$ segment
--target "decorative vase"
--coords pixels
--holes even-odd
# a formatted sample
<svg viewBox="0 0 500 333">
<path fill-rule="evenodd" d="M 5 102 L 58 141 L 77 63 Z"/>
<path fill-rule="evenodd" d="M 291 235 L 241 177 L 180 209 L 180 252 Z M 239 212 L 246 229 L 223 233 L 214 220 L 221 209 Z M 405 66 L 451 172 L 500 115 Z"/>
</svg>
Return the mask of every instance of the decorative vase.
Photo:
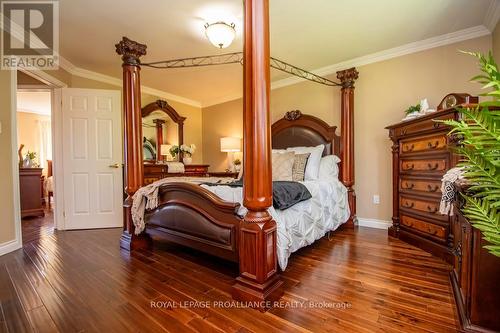
<svg viewBox="0 0 500 333">
<path fill-rule="evenodd" d="M 188 165 L 192 163 L 192 157 L 183 157 L 183 163 L 186 165 Z"/>
<path fill-rule="evenodd" d="M 237 165 L 234 166 L 235 172 L 240 172 L 241 168 L 241 164 Z"/>
<path fill-rule="evenodd" d="M 33 162 L 29 157 L 25 157 L 23 161 L 23 167 L 26 168 L 32 168 L 33 166 Z"/>
</svg>

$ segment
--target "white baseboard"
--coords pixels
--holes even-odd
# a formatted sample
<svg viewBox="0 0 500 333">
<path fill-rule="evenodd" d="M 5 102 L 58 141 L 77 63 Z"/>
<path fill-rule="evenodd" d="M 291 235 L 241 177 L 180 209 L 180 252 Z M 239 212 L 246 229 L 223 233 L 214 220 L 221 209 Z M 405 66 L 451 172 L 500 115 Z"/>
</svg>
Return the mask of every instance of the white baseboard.
<svg viewBox="0 0 500 333">
<path fill-rule="evenodd" d="M 20 239 L 16 239 L 0 244 L 0 256 L 9 253 L 18 249 L 22 247 L 22 245 Z"/>
<path fill-rule="evenodd" d="M 373 228 L 380 229 L 387 229 L 392 225 L 392 221 L 387 221 L 374 219 L 364 218 L 358 218 L 358 226 Z"/>
</svg>

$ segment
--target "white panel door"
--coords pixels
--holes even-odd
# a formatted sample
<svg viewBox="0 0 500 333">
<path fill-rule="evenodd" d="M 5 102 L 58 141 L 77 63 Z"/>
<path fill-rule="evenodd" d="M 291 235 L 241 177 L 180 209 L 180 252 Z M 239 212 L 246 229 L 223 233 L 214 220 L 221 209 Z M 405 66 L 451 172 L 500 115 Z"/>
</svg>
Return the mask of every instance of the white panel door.
<svg viewBox="0 0 500 333">
<path fill-rule="evenodd" d="M 64 203 L 65 229 L 84 229 L 118 227 L 122 226 L 123 179 L 122 174 L 122 135 L 120 97 L 120 91 L 66 88 L 62 90 L 62 106 L 64 190 Z"/>
</svg>

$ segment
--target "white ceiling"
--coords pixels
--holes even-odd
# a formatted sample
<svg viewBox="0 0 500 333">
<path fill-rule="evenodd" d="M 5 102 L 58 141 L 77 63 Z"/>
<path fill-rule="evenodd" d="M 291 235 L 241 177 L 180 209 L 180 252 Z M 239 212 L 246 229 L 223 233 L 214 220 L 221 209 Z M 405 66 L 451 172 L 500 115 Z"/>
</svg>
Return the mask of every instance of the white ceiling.
<svg viewBox="0 0 500 333">
<path fill-rule="evenodd" d="M 51 116 L 51 95 L 50 91 L 17 91 L 17 112 L 25 112 Z"/>
<path fill-rule="evenodd" d="M 491 16 L 489 12 L 497 0 L 325 0 L 270 0 L 271 48 L 272 56 L 308 70 L 313 70 L 362 56 L 437 36 L 481 25 Z M 78 67 L 121 79 L 121 61 L 113 48 L 123 35 L 148 45 L 148 54 L 142 58 L 144 62 L 242 51 L 242 1 L 230 0 L 151 0 L 139 2 L 135 0 L 60 0 L 61 16 L 60 42 L 61 55 Z M 242 88 L 242 69 L 239 64 L 200 68 L 160 70 L 142 68 L 142 85 L 194 100 L 206 105 L 229 96 L 240 96 Z M 222 50 L 215 49 L 205 38 L 203 24 L 222 19 L 236 24 L 237 36 L 230 48 Z M 287 78 L 285 74 L 272 70 L 272 81 Z"/>
</svg>

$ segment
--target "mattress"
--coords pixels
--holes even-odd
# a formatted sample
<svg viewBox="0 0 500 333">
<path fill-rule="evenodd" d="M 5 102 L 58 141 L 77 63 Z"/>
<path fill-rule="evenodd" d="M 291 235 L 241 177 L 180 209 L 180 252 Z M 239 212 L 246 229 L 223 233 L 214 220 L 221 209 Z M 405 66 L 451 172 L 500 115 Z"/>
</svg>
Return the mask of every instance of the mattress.
<svg viewBox="0 0 500 333">
<path fill-rule="evenodd" d="M 301 248 L 311 244 L 315 241 L 321 238 L 329 231 L 333 231 L 348 220 L 350 214 L 346 187 L 337 179 L 327 180 L 306 181 L 302 182 L 307 188 L 312 195 L 311 199 L 301 202 L 285 210 L 280 210 L 270 207 L 269 212 L 277 223 L 277 254 L 279 267 L 284 271 L 287 266 L 289 257 L 294 252 Z M 212 186 L 200 185 L 218 196 L 225 201 L 236 202 L 241 204 L 238 214 L 243 217 L 246 212 L 246 208 L 242 206 L 243 199 L 242 192 L 242 188 L 225 186 Z"/>
</svg>

